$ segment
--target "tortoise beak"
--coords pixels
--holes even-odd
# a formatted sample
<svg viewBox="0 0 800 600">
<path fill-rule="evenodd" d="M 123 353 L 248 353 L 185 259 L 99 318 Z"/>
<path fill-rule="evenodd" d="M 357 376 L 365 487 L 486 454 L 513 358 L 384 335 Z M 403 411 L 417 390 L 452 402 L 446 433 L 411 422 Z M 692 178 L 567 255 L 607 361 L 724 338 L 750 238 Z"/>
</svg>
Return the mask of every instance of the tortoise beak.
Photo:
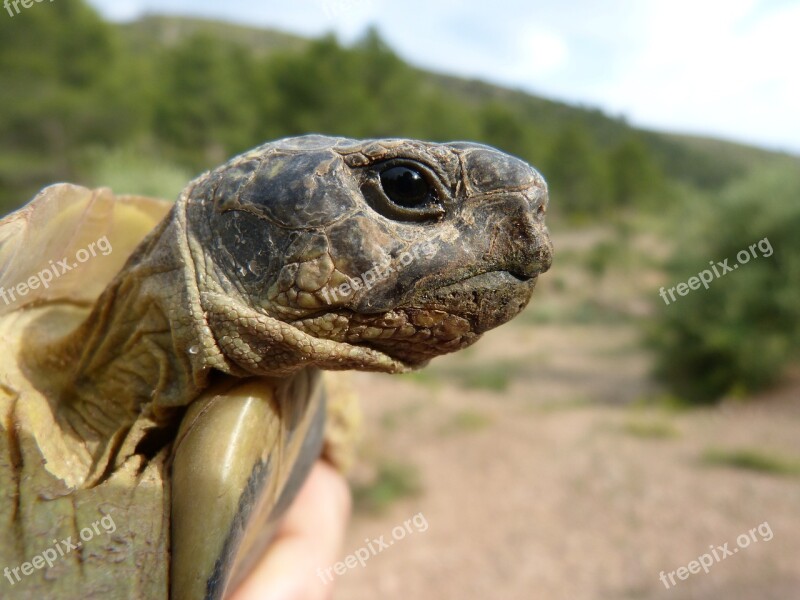
<svg viewBox="0 0 800 600">
<path fill-rule="evenodd" d="M 455 283 L 439 287 L 424 295 L 419 303 L 429 308 L 444 310 L 448 313 L 465 316 L 472 324 L 472 331 L 477 334 L 481 334 L 511 320 L 525 308 L 530 300 L 537 280 L 537 276 L 519 275 L 503 270 L 497 270 L 469 277 Z"/>
</svg>

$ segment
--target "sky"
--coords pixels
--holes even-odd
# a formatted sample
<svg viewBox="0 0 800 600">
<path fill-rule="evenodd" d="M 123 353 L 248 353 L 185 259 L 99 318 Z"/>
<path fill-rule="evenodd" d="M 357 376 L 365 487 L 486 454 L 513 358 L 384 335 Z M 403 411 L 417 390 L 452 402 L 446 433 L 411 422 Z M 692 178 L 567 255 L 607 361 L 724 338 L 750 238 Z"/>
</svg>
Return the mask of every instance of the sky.
<svg viewBox="0 0 800 600">
<path fill-rule="evenodd" d="M 198 16 L 316 36 L 333 30 L 344 43 L 354 41 L 372 24 L 397 53 L 412 64 L 439 72 L 482 79 L 566 102 L 599 108 L 608 114 L 649 129 L 706 135 L 800 154 L 800 0 L 450 0 L 410 0 L 402 3 L 385 0 L 225 0 L 89 0 L 108 20 L 129 21 L 147 13 Z"/>
</svg>

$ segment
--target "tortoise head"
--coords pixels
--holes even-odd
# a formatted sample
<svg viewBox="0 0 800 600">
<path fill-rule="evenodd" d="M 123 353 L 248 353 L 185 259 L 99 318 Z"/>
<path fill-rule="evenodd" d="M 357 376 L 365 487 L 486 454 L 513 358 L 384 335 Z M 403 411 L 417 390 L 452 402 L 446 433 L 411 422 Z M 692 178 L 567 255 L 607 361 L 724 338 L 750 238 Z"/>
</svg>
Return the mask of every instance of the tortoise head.
<svg viewBox="0 0 800 600">
<path fill-rule="evenodd" d="M 383 366 L 351 364 L 345 366 L 394 370 L 422 365 L 433 357 L 469 346 L 484 332 L 515 317 L 529 302 L 538 275 L 550 267 L 552 247 L 544 221 L 548 193 L 543 177 L 527 163 L 487 146 L 463 142 L 444 144 L 395 139 L 362 141 L 307 135 L 266 144 L 236 158 L 190 184 L 184 195 L 189 233 L 202 251 L 193 260 L 211 272 L 216 292 L 245 304 L 262 317 L 316 340 L 328 340 L 346 356 L 354 356 L 352 348 L 366 349 L 371 357 L 383 356 Z M 215 330 L 217 341 L 229 333 Z"/>
</svg>

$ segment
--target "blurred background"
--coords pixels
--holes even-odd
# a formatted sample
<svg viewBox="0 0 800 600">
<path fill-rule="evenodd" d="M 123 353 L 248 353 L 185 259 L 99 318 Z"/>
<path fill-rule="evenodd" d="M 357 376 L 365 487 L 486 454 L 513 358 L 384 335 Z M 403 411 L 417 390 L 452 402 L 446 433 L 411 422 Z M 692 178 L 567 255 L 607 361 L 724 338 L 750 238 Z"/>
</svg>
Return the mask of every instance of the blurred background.
<svg viewBox="0 0 800 600">
<path fill-rule="evenodd" d="M 800 130 L 798 77 L 800 3 L 794 0 L 611 3 L 459 2 L 391 4 L 380 0 L 328 0 L 280 4 L 272 2 L 56 0 L 0 11 L 0 211 L 4 214 L 26 203 L 41 187 L 59 180 L 172 199 L 192 177 L 263 141 L 302 133 L 481 141 L 522 157 L 538 168 L 549 181 L 555 261 L 523 314 L 464 352 L 436 360 L 422 372 L 400 377 L 356 374 L 367 418 L 361 459 L 352 477 L 357 509 L 343 553 L 348 554 L 420 512 L 429 525 L 336 579 L 337 598 L 554 599 L 800 599 Z M 774 534 L 672 587 L 659 577 L 766 523 Z M 667 304 L 658 293 L 682 282 L 766 238 L 773 251 Z"/>
</svg>

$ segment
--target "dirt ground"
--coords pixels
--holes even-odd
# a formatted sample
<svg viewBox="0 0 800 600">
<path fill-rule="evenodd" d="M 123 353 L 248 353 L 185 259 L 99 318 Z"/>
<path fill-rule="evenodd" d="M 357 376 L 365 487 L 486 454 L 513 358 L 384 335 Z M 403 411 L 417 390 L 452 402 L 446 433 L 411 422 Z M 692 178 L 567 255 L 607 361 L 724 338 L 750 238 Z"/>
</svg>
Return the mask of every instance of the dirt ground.
<svg viewBox="0 0 800 600">
<path fill-rule="evenodd" d="M 382 460 L 400 461 L 418 474 L 420 492 L 396 500 L 380 515 L 356 512 L 344 547 L 343 558 L 382 536 L 390 544 L 365 562 L 336 577 L 336 600 L 386 598 L 599 600 L 658 599 L 800 600 L 800 477 L 709 464 L 702 458 L 709 449 L 754 448 L 784 456 L 800 456 L 800 373 L 780 388 L 745 402 L 727 402 L 716 408 L 674 410 L 661 403 L 642 402 L 661 393 L 649 379 L 650 359 L 641 349 L 635 325 L 637 298 L 620 280 L 607 293 L 626 296 L 633 319 L 616 322 L 612 319 L 521 318 L 486 335 L 472 350 L 435 360 L 428 376 L 355 375 L 367 418 L 361 475 Z M 555 290 L 570 287 L 568 269 L 536 294 L 532 305 L 558 306 Z M 718 555 L 706 572 L 677 571 L 712 551 Z M 653 290 L 653 280 L 639 278 L 637 284 Z"/>
</svg>

